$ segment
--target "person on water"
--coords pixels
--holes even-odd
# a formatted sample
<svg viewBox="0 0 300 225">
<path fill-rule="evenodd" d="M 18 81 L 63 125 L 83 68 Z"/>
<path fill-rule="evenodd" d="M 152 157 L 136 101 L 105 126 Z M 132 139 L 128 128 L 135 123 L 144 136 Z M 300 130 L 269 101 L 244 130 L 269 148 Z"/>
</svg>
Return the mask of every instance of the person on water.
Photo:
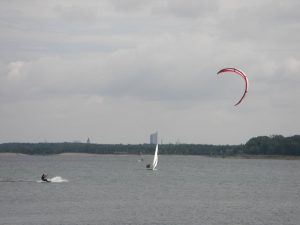
<svg viewBox="0 0 300 225">
<path fill-rule="evenodd" d="M 41 177 L 41 180 L 46 182 L 50 182 L 51 181 L 47 180 L 47 174 L 45 174 L 43 173 Z"/>
</svg>

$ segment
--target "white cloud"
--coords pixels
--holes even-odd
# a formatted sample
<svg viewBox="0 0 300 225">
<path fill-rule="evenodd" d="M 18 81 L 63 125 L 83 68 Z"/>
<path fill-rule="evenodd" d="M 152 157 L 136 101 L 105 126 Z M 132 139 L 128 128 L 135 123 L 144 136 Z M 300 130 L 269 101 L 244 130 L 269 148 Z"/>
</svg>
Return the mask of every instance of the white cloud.
<svg viewBox="0 0 300 225">
<path fill-rule="evenodd" d="M 18 62 L 13 62 L 8 65 L 8 73 L 7 75 L 9 80 L 14 80 L 18 81 L 18 80 L 26 78 L 23 76 L 25 76 L 24 67 L 25 63 L 20 61 L 16 61 Z"/>
<path fill-rule="evenodd" d="M 287 58 L 286 65 L 287 69 L 287 73 L 292 75 L 293 76 L 299 77 L 299 74 L 298 74 L 300 70 L 300 59 L 299 59 L 292 57 L 288 59 Z"/>
</svg>

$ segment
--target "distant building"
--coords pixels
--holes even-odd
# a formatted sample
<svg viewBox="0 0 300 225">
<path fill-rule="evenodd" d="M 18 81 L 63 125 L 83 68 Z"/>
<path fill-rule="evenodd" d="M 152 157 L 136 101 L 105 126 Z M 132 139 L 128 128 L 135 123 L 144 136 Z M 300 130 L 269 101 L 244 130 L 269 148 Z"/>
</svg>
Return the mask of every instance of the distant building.
<svg viewBox="0 0 300 225">
<path fill-rule="evenodd" d="M 156 132 L 152 134 L 150 136 L 150 144 L 158 144 L 158 132 Z"/>
</svg>

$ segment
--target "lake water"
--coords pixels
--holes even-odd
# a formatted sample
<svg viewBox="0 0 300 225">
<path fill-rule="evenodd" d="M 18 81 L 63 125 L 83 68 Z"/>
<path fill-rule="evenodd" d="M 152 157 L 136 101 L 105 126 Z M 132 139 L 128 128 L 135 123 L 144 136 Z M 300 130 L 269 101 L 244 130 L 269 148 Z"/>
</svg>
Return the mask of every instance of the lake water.
<svg viewBox="0 0 300 225">
<path fill-rule="evenodd" d="M 159 156 L 158 171 L 149 171 L 145 169 L 146 162 L 151 161 L 152 156 L 144 156 L 145 162 L 139 162 L 139 157 L 132 155 L 66 155 L 44 156 L 10 156 L 0 155 L 0 225 L 72 225 L 76 224 L 105 225 L 238 225 L 300 225 L 300 160 L 237 159 L 227 159 L 196 156 Z M 49 183 L 42 183 L 38 180 L 43 172 L 48 173 L 48 177 L 55 177 L 57 182 Z"/>
</svg>

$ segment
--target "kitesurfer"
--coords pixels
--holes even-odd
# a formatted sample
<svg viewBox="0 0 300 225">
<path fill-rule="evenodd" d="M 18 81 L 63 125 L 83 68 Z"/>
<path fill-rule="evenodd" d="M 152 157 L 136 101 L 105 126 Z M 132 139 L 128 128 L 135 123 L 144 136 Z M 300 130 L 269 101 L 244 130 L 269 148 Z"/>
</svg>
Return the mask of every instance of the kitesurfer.
<svg viewBox="0 0 300 225">
<path fill-rule="evenodd" d="M 45 174 L 43 173 L 41 177 L 41 180 L 46 182 L 50 182 L 47 178 L 47 174 Z"/>
</svg>

